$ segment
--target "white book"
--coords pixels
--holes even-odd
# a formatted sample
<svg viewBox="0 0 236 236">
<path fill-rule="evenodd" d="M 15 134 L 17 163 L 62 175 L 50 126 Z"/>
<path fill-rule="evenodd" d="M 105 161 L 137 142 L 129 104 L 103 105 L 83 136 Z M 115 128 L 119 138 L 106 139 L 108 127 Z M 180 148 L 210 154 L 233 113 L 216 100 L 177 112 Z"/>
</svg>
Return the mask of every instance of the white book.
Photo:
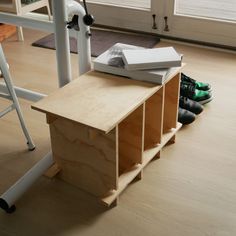
<svg viewBox="0 0 236 236">
<path fill-rule="evenodd" d="M 181 66 L 181 55 L 177 53 L 175 49 L 172 47 L 161 47 L 163 48 L 143 49 L 139 49 L 135 50 L 125 49 L 122 52 L 122 57 L 125 64 L 125 68 L 128 70 L 142 70 L 153 69 L 164 68 L 177 67 Z"/>
<path fill-rule="evenodd" d="M 129 71 L 124 68 L 124 63 L 122 57 L 122 50 L 127 49 L 133 50 L 142 49 L 146 49 L 141 47 L 125 44 L 117 43 L 94 60 L 94 70 L 95 70 L 108 73 L 127 77 L 132 79 L 149 82 L 158 84 L 162 84 L 164 81 L 169 70 L 167 69 L 145 70 L 133 71 Z"/>
</svg>

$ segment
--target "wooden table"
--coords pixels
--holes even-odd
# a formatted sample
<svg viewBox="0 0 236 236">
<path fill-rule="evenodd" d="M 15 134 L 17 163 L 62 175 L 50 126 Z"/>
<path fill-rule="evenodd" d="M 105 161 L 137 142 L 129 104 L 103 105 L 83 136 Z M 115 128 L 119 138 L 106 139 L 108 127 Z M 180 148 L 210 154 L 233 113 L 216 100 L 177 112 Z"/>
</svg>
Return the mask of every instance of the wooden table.
<svg viewBox="0 0 236 236">
<path fill-rule="evenodd" d="M 114 202 L 117 203 L 119 195 L 127 186 L 131 182 L 136 178 L 141 178 L 144 167 L 156 156 L 160 154 L 160 150 L 170 141 L 174 142 L 176 132 L 181 126 L 177 121 L 179 92 L 180 72 L 181 68 L 174 68 L 168 76 L 164 85 L 158 85 L 132 80 L 125 78 L 93 71 L 85 74 L 32 106 L 33 109 L 46 113 L 48 123 L 50 127 L 51 140 L 53 156 L 55 161 L 61 170 L 58 177 L 69 183 L 82 189 L 98 197 L 104 203 L 109 206 Z"/>
</svg>

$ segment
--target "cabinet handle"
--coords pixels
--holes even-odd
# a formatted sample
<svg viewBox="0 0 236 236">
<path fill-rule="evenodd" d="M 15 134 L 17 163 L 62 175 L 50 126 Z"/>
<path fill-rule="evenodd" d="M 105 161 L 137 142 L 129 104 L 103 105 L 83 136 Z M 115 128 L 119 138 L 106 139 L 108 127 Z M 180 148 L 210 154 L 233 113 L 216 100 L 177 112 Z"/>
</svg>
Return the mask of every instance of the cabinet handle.
<svg viewBox="0 0 236 236">
<path fill-rule="evenodd" d="M 168 18 L 166 15 L 164 18 L 164 22 L 165 26 L 164 27 L 164 31 L 168 32 L 169 30 L 170 32 L 168 24 Z"/>
<path fill-rule="evenodd" d="M 157 29 L 156 18 L 156 14 L 154 14 L 152 15 L 153 21 L 152 29 Z"/>
</svg>

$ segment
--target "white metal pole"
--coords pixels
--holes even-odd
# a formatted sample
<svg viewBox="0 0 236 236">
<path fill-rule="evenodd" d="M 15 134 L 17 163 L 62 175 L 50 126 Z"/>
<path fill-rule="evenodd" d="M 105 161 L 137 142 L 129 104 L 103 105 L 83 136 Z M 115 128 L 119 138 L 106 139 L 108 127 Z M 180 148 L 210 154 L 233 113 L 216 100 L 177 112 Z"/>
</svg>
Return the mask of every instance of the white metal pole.
<svg viewBox="0 0 236 236">
<path fill-rule="evenodd" d="M 57 56 L 57 69 L 58 73 L 59 87 L 61 87 L 65 85 L 71 81 L 72 80 L 71 69 L 70 55 L 69 36 L 68 29 L 66 28 L 67 24 L 67 18 L 66 13 L 65 0 L 59 0 L 61 1 L 54 0 L 52 1 L 53 9 L 53 15 L 54 23 L 55 31 L 54 29 L 55 35 L 56 54 Z"/>
<path fill-rule="evenodd" d="M 79 17 L 78 23 L 80 28 L 80 31 L 76 32 L 77 44 L 77 48 L 79 57 L 79 75 L 81 75 L 91 70 L 91 53 L 90 32 L 90 27 L 84 24 L 83 19 L 83 18 L 86 14 L 84 8 L 77 2 L 73 0 L 67 0 L 66 6 L 67 8 L 67 14 L 68 16 L 72 15 L 78 15 Z"/>
<path fill-rule="evenodd" d="M 14 14 L 2 13 L 0 11 L 0 22 L 3 23 L 10 24 L 18 26 L 22 26 L 26 28 L 36 29 L 39 30 L 48 32 L 52 32 L 54 31 L 54 27 L 52 22 L 43 21 L 41 20 L 37 20 L 21 16 L 13 15 Z"/>
<path fill-rule="evenodd" d="M 15 86 L 13 86 L 13 87 L 18 98 L 22 98 L 30 101 L 36 102 L 47 96 L 47 95 L 40 93 L 29 90 Z M 7 93 L 7 88 L 5 84 L 0 82 L 0 91 L 6 93 Z"/>
<path fill-rule="evenodd" d="M 34 150 L 35 148 L 35 146 L 31 137 L 26 127 L 23 116 L 21 110 L 19 102 L 16 95 L 15 90 L 14 90 L 11 76 L 9 72 L 5 56 L 2 49 L 1 42 L 0 45 L 0 66 L 4 80 L 6 84 L 8 91 L 8 92 L 11 97 L 17 113 L 22 129 L 23 132 L 27 141 L 27 143 L 29 150 Z"/>
<path fill-rule="evenodd" d="M 52 154 L 50 151 L 45 157 L 34 166 L 22 177 L 13 185 L 2 195 L 0 197 L 0 207 L 4 210 L 9 213 L 11 213 L 11 211 L 14 211 L 14 205 L 15 201 L 21 197 L 32 185 L 40 176 L 42 176 L 45 171 L 54 163 L 53 160 Z"/>
</svg>

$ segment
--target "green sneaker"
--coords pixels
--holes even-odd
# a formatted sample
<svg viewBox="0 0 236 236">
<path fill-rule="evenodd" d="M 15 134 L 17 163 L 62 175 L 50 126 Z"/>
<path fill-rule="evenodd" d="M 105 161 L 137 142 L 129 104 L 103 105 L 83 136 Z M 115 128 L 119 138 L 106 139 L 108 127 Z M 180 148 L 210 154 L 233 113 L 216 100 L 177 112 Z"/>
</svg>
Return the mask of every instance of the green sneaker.
<svg viewBox="0 0 236 236">
<path fill-rule="evenodd" d="M 188 76 L 187 76 L 183 73 L 181 73 L 181 82 L 184 83 L 188 83 L 194 85 L 192 86 L 196 86 L 196 89 L 206 91 L 211 91 L 211 85 L 207 83 L 199 82 L 193 79 Z"/>
<path fill-rule="evenodd" d="M 180 88 L 180 95 L 184 97 L 186 97 L 194 101 L 198 102 L 203 105 L 209 102 L 213 99 L 211 92 L 207 91 L 203 91 L 203 90 L 196 89 L 196 86 L 191 85 L 193 84 L 186 83 L 182 83 L 181 81 Z"/>
</svg>

